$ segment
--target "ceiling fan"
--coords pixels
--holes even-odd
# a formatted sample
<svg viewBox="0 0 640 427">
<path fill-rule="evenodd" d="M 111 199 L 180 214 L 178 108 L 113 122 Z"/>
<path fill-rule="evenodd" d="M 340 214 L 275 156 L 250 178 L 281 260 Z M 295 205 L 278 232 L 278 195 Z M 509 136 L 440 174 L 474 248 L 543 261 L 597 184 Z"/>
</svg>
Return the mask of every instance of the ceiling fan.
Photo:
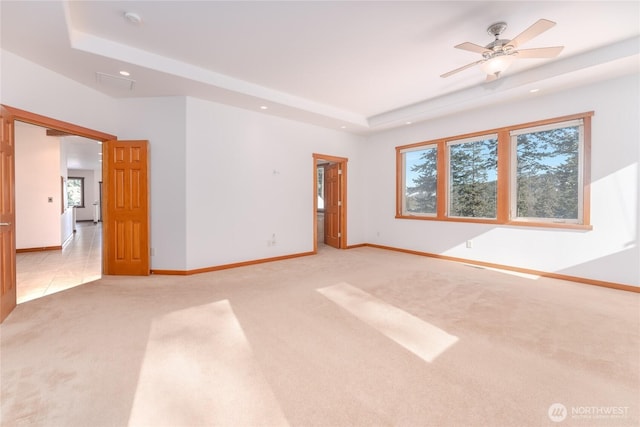
<svg viewBox="0 0 640 427">
<path fill-rule="evenodd" d="M 454 47 L 476 53 L 482 54 L 482 59 L 453 70 L 439 76 L 445 78 L 471 67 L 478 65 L 487 75 L 487 81 L 491 81 L 497 79 L 515 59 L 522 58 L 553 58 L 560 54 L 564 46 L 527 49 L 517 49 L 522 45 L 528 41 L 554 26 L 557 23 L 544 19 L 540 19 L 528 28 L 511 40 L 500 39 L 500 36 L 507 27 L 507 23 L 503 22 L 494 23 L 487 28 L 487 32 L 491 35 L 495 37 L 494 41 L 485 46 L 481 46 L 470 42 L 464 42 Z"/>
</svg>

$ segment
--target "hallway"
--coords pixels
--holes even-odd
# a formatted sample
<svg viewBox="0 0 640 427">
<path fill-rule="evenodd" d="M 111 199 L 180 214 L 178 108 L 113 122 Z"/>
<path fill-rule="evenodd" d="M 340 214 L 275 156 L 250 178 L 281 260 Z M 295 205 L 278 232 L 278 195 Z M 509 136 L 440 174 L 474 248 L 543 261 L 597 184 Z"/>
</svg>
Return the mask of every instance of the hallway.
<svg viewBox="0 0 640 427">
<path fill-rule="evenodd" d="M 62 250 L 16 253 L 17 282 L 17 300 L 18 304 L 78 286 L 101 278 L 102 224 L 90 222 L 78 222 L 75 233 Z"/>
</svg>

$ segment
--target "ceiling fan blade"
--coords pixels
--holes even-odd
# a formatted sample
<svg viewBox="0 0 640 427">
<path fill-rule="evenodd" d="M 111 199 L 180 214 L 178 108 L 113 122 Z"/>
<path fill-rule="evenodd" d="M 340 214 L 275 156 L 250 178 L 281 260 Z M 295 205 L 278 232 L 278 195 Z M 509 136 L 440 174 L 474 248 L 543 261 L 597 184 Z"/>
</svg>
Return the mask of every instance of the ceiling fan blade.
<svg viewBox="0 0 640 427">
<path fill-rule="evenodd" d="M 482 46 L 469 42 L 465 42 L 458 45 L 454 46 L 456 48 L 476 53 L 482 53 L 480 54 L 490 50 L 483 46 Z"/>
<path fill-rule="evenodd" d="M 485 60 L 479 60 L 461 67 L 453 70 L 441 75 L 440 77 L 445 78 L 471 67 L 480 63 L 484 61 Z"/>
<path fill-rule="evenodd" d="M 522 45 L 528 41 L 551 28 L 557 24 L 552 21 L 544 19 L 540 19 L 535 23 L 511 40 L 508 44 L 516 48 Z"/>
<path fill-rule="evenodd" d="M 558 47 L 553 47 L 537 48 L 518 50 L 516 54 L 517 58 L 553 58 L 559 55 L 562 50 L 563 50 L 564 46 L 556 46 Z"/>
</svg>

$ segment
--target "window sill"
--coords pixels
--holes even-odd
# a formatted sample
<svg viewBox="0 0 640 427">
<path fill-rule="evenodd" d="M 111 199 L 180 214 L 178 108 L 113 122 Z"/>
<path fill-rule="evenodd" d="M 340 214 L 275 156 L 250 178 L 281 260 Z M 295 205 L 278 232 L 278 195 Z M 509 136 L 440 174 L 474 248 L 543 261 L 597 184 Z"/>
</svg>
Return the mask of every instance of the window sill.
<svg viewBox="0 0 640 427">
<path fill-rule="evenodd" d="M 396 214 L 395 219 L 423 220 L 447 222 L 471 223 L 490 224 L 502 226 L 529 227 L 574 230 L 583 230 L 588 231 L 593 229 L 593 225 L 587 225 L 571 223 L 557 223 L 543 222 L 521 221 L 512 221 L 502 222 L 497 220 L 480 218 L 476 219 L 472 218 L 441 218 L 433 216 L 417 216 Z"/>
<path fill-rule="evenodd" d="M 510 221 L 504 224 L 509 225 L 524 227 L 532 227 L 553 228 L 564 229 L 587 230 L 593 230 L 593 226 L 589 225 L 573 223 L 560 223 L 544 222 L 522 221 Z"/>
</svg>

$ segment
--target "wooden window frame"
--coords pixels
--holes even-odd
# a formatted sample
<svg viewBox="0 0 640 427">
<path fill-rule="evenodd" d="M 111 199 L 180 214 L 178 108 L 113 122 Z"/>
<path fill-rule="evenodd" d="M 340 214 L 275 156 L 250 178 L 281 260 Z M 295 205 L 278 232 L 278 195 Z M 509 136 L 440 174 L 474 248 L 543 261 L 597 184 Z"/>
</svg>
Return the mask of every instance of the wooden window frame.
<svg viewBox="0 0 640 427">
<path fill-rule="evenodd" d="M 402 155 L 409 152 L 422 151 L 432 149 L 436 149 L 436 175 L 439 169 L 440 157 L 441 153 L 438 144 L 428 144 L 416 147 L 404 148 L 399 151 L 400 158 L 399 158 L 400 188 L 404 188 L 406 185 L 406 164 L 405 159 Z M 432 213 L 422 212 L 417 212 L 411 215 L 416 216 L 434 218 L 437 216 L 439 205 L 439 199 L 444 196 L 439 193 L 440 189 L 440 180 L 437 175 L 436 188 L 436 212 Z M 404 191 L 398 192 L 400 207 L 402 211 L 406 206 L 407 200 Z"/>
<path fill-rule="evenodd" d="M 591 140 L 591 118 L 595 113 L 591 111 L 582 113 L 497 128 L 405 145 L 396 147 L 396 213 L 395 218 L 416 220 L 479 223 L 514 226 L 588 230 L 592 229 L 590 222 Z M 512 156 L 511 131 L 547 125 L 557 124 L 572 120 L 582 120 L 584 129 L 581 169 L 583 179 L 582 184 L 582 221 L 578 223 L 560 223 L 541 221 L 522 221 L 511 217 L 511 199 L 515 193 L 512 191 L 511 162 Z M 497 199 L 496 218 L 449 217 L 447 213 L 448 200 L 448 168 L 447 143 L 459 140 L 478 137 L 489 134 L 497 134 L 498 138 Z M 437 144 L 438 150 L 438 185 L 437 215 L 409 215 L 404 212 L 403 202 L 404 184 L 403 153 L 408 150 Z"/>
</svg>

